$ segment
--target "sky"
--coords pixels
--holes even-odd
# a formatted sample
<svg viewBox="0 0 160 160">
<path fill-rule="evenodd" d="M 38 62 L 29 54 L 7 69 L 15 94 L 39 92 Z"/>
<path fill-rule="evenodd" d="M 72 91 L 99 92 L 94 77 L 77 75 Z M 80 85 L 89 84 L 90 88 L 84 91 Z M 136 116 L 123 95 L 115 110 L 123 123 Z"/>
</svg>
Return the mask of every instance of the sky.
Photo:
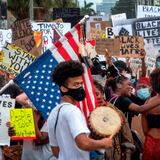
<svg viewBox="0 0 160 160">
<path fill-rule="evenodd" d="M 93 9 L 96 10 L 96 3 L 101 3 L 103 1 L 101 0 L 86 0 L 87 3 L 91 2 L 94 3 Z M 80 6 L 84 6 L 84 0 L 78 0 L 80 5 Z"/>
</svg>

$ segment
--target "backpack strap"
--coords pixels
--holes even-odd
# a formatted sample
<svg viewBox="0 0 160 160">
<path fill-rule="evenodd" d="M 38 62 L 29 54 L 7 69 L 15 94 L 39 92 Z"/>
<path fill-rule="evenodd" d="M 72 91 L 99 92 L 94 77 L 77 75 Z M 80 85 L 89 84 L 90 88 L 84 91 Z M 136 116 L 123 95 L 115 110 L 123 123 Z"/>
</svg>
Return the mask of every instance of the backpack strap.
<svg viewBox="0 0 160 160">
<path fill-rule="evenodd" d="M 115 105 L 116 102 L 119 97 L 119 96 L 116 95 L 110 98 L 112 99 L 109 100 L 110 104 L 112 100 L 114 100 L 112 104 Z"/>
<path fill-rule="evenodd" d="M 65 104 L 61 105 L 59 109 L 58 110 L 58 111 L 55 124 L 54 128 L 54 132 L 56 132 L 56 128 L 58 123 L 59 114 L 61 109 Z"/>
</svg>

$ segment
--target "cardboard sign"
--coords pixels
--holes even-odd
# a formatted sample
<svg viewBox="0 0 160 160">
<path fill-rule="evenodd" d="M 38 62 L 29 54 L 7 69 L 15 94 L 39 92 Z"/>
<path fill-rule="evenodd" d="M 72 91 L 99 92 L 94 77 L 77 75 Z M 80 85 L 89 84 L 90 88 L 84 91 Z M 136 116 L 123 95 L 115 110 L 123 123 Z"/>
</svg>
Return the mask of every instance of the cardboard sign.
<svg viewBox="0 0 160 160">
<path fill-rule="evenodd" d="M 106 23 L 107 22 L 108 24 L 109 20 L 109 17 L 105 16 L 91 16 L 90 15 L 89 20 L 86 21 L 86 35 L 89 40 L 88 35 L 89 31 L 90 33 L 91 28 L 93 28 L 97 29 L 99 24 Z M 111 25 L 110 23 L 109 26 L 104 26 L 106 27 L 110 27 Z M 103 29 L 103 24 L 102 27 Z M 104 30 L 105 32 L 105 27 Z"/>
<path fill-rule="evenodd" d="M 6 123 L 10 121 L 10 109 L 13 109 L 15 106 L 15 99 L 7 98 L 0 96 L 0 146 L 7 145 L 9 146 L 10 144 L 10 138 L 8 134 L 8 126 L 7 128 Z"/>
<path fill-rule="evenodd" d="M 119 36 L 121 37 L 116 37 L 120 39 L 120 55 L 118 56 L 123 57 L 141 57 L 141 54 L 140 54 L 142 50 L 143 48 L 144 50 L 144 41 L 143 37 L 133 36 Z"/>
<path fill-rule="evenodd" d="M 35 56 L 20 48 L 13 44 L 6 43 L 2 50 L 0 55 L 3 55 L 3 59 L 4 60 L 0 61 L 0 69 L 6 72 L 15 76 L 17 75 L 23 70 L 29 66 L 27 65 L 30 65 L 36 58 Z"/>
<path fill-rule="evenodd" d="M 7 30 L 1 30 L 0 28 L 0 50 L 2 50 L 2 48 L 5 44 L 5 42 L 11 43 L 12 41 L 12 30 L 11 29 Z"/>
<path fill-rule="evenodd" d="M 116 21 L 120 21 L 125 20 L 127 19 L 126 14 L 127 13 L 120 13 L 122 14 L 111 15 L 112 25 L 114 28 Z"/>
<path fill-rule="evenodd" d="M 55 42 L 54 35 L 55 37 L 53 29 L 56 27 L 62 35 L 63 35 L 71 29 L 71 24 L 69 23 L 62 23 L 46 22 L 32 22 L 32 27 L 34 31 L 37 31 L 42 32 L 43 36 L 42 41 L 42 53 L 44 52 L 52 46 L 53 46 L 53 43 Z"/>
<path fill-rule="evenodd" d="M 152 17 L 160 16 L 160 7 L 156 6 L 152 6 L 142 5 L 138 5 L 137 12 L 137 18 Z"/>
<path fill-rule="evenodd" d="M 140 36 L 144 37 L 145 41 L 147 44 L 160 45 L 160 30 L 159 25 L 160 21 L 159 17 L 153 17 L 149 18 L 143 18 L 139 19 L 134 22 L 132 28 L 133 26 L 134 35 Z"/>
<path fill-rule="evenodd" d="M 33 110 L 30 108 L 24 108 L 22 109 L 12 109 L 10 112 L 11 126 L 13 126 L 15 131 L 16 135 L 11 137 L 11 139 L 35 139 L 36 137 L 34 122 L 33 114 Z"/>
<path fill-rule="evenodd" d="M 118 55 L 120 50 L 120 43 L 119 39 L 106 39 L 102 40 L 96 40 L 96 48 L 97 54 L 105 54 L 105 49 L 108 49 L 109 52 L 112 53 L 113 56 Z"/>
<path fill-rule="evenodd" d="M 42 53 L 39 52 L 39 48 L 36 48 L 36 42 L 35 42 L 31 24 L 29 19 L 25 19 L 23 20 L 14 22 L 11 26 L 13 37 L 13 43 L 20 47 L 26 51 L 30 52 L 31 53 L 36 56 L 38 56 Z"/>
<path fill-rule="evenodd" d="M 88 35 L 88 39 L 91 40 L 95 40 L 106 39 L 106 36 L 105 31 L 96 29 L 97 28 L 91 28 L 89 34 Z"/>
</svg>

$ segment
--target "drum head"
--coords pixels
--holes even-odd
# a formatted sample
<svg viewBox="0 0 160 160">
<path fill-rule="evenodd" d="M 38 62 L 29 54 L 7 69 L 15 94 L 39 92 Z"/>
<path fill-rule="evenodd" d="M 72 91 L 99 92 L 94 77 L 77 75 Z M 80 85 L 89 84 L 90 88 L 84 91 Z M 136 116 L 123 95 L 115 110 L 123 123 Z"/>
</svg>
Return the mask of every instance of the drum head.
<svg viewBox="0 0 160 160">
<path fill-rule="evenodd" d="M 114 135 L 120 130 L 121 126 L 121 118 L 118 112 L 114 109 L 110 107 L 97 107 L 96 109 L 92 111 L 90 116 L 89 119 L 89 123 L 90 127 L 93 132 L 96 132 L 96 134 L 101 136 L 104 137 L 112 135 L 112 136 Z"/>
</svg>

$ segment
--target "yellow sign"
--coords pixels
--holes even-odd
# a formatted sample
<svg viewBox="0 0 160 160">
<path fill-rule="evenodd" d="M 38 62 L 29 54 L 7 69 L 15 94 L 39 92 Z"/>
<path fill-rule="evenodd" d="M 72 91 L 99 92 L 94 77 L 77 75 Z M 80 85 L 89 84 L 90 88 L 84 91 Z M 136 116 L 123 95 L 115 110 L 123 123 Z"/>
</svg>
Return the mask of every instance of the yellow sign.
<svg viewBox="0 0 160 160">
<path fill-rule="evenodd" d="M 12 109 L 10 112 L 11 126 L 14 128 L 15 132 L 16 135 L 11 137 L 11 139 L 35 139 L 36 137 L 34 122 L 33 114 L 33 110 L 30 108 L 25 108 L 23 109 Z"/>
</svg>

